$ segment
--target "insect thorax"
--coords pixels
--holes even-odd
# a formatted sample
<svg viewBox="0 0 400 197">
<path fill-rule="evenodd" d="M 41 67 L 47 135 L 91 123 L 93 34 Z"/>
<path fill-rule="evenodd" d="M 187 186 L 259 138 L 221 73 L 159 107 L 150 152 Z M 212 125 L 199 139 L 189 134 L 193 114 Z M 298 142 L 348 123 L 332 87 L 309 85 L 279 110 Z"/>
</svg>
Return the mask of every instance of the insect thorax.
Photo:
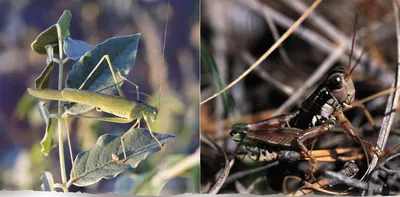
<svg viewBox="0 0 400 197">
<path fill-rule="evenodd" d="M 300 108 L 293 118 L 289 121 L 289 126 L 301 129 L 306 129 L 312 127 L 321 125 L 332 115 L 336 108 L 340 105 L 337 100 L 330 92 L 327 88 L 321 85 L 316 90 L 316 91 L 302 103 Z"/>
<path fill-rule="evenodd" d="M 130 116 L 131 119 L 138 119 L 145 118 L 145 117 L 150 119 L 153 121 L 157 118 L 158 112 L 158 108 L 154 107 L 143 101 L 139 100 L 135 100 L 133 101 L 136 105 L 135 106 L 131 111 Z"/>
</svg>

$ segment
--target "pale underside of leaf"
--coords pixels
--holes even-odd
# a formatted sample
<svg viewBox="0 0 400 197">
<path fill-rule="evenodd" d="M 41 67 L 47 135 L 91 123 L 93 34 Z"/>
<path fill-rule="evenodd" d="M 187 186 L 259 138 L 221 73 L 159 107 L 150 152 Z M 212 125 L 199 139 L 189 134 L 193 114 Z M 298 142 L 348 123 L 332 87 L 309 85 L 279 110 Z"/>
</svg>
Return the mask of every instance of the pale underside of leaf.
<svg viewBox="0 0 400 197">
<path fill-rule="evenodd" d="M 78 154 L 74 163 L 77 175 L 75 180 L 74 177 L 74 170 L 71 170 L 71 179 L 74 180 L 73 184 L 79 186 L 85 186 L 93 184 L 97 182 L 102 178 L 109 179 L 113 178 L 123 171 L 127 167 L 135 168 L 138 164 L 150 154 L 154 153 L 160 150 L 160 147 L 154 138 L 150 134 L 148 130 L 143 128 L 133 128 L 126 132 L 124 139 L 125 150 L 127 156 L 127 160 L 124 164 L 120 161 L 124 158 L 120 138 L 123 134 L 106 134 L 99 137 L 95 146 L 91 149 Z M 153 132 L 157 139 L 163 144 L 175 136 L 168 134 L 162 134 Z M 114 160 L 112 154 L 117 154 L 119 161 Z"/>
<path fill-rule="evenodd" d="M 63 49 L 66 55 L 71 59 L 76 61 L 80 59 L 86 52 L 90 51 L 93 47 L 93 46 L 83 41 L 79 40 L 75 40 L 68 36 L 64 40 Z"/>
<path fill-rule="evenodd" d="M 42 184 L 41 186 L 43 191 L 55 191 L 54 188 L 54 181 L 53 177 L 51 173 L 46 171 L 43 171 L 41 176 Z"/>
</svg>

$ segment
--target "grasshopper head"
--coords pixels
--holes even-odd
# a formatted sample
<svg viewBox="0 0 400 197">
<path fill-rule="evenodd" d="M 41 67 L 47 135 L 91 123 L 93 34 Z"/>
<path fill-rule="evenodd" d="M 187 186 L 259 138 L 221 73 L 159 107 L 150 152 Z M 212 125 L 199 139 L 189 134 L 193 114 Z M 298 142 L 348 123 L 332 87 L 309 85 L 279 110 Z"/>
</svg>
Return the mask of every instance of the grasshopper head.
<svg viewBox="0 0 400 197">
<path fill-rule="evenodd" d="M 332 94 L 337 100 L 340 104 L 346 107 L 350 105 L 354 102 L 355 92 L 354 84 L 353 83 L 352 79 L 348 76 L 343 68 L 339 67 L 331 72 L 326 80 L 326 85 Z"/>
<path fill-rule="evenodd" d="M 152 121 L 155 121 L 157 118 L 159 110 L 158 106 L 157 108 L 155 108 L 152 112 Z"/>
<path fill-rule="evenodd" d="M 232 125 L 232 131 L 235 130 L 248 130 L 249 128 L 248 124 L 239 123 L 237 124 Z"/>
<path fill-rule="evenodd" d="M 237 142 L 241 142 L 246 137 L 247 133 L 247 124 L 236 124 L 232 126 L 232 131 L 231 129 L 230 135 L 231 135 L 233 140 Z"/>
<path fill-rule="evenodd" d="M 133 110 L 131 115 L 131 119 L 134 119 L 139 118 L 137 119 L 143 118 L 147 120 L 150 119 L 153 123 L 157 118 L 159 110 L 158 108 L 151 105 L 145 102 L 140 100 L 136 100 L 137 107 Z"/>
<path fill-rule="evenodd" d="M 147 108 L 146 112 L 146 116 L 150 118 L 153 123 L 157 118 L 159 110 L 158 108 L 150 105 L 149 105 L 145 108 Z"/>
</svg>

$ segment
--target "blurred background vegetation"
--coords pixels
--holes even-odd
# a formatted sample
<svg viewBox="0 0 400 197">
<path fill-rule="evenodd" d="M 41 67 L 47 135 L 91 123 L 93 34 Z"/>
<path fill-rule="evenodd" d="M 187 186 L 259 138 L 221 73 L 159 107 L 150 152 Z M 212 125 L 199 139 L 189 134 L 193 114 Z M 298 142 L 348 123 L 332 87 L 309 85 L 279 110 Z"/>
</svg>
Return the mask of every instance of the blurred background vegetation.
<svg viewBox="0 0 400 197">
<path fill-rule="evenodd" d="M 319 70 L 328 57 L 340 50 L 340 45 L 344 48 L 343 52 L 331 61 L 329 66 L 348 66 L 354 23 L 357 23 L 356 46 L 352 58 L 353 65 L 364 47 L 365 51 L 362 62 L 352 74 L 356 91 L 356 100 L 361 99 L 390 87 L 394 80 L 397 64 L 397 51 L 395 21 L 392 1 L 364 0 L 344 0 L 328 1 L 322 2 L 304 22 L 264 61 L 253 71 L 238 83 L 223 94 L 201 106 L 201 136 L 215 143 L 228 154 L 229 160 L 233 160 L 237 146 L 229 134 L 231 126 L 236 123 L 250 123 L 273 117 L 278 109 L 278 114 L 296 111 L 303 100 L 313 92 L 316 87 L 324 78 L 324 74 L 316 76 L 315 71 Z M 201 102 L 233 81 L 247 69 L 273 45 L 315 0 L 221 0 L 201 0 Z M 249 165 L 237 159 L 219 193 L 238 193 L 269 194 L 282 192 L 282 181 L 285 175 L 303 175 L 309 162 L 298 162 L 290 167 L 280 164 L 266 169 L 265 163 Z M 355 108 L 345 113 L 362 137 L 376 145 L 380 125 L 384 116 L 387 100 L 387 96 L 373 100 L 365 105 L 378 125 L 372 129 L 360 108 Z M 201 140 L 201 165 L 202 169 L 201 174 L 202 193 L 210 190 L 221 173 L 225 164 L 224 155 Z M 336 132 L 331 132 L 318 137 L 315 149 L 332 149 L 340 147 L 361 147 L 344 134 L 342 128 L 335 128 Z M 386 150 L 397 144 L 400 139 L 399 133 L 400 117 L 396 115 Z M 339 171 L 343 163 L 320 163 L 316 176 L 327 170 Z M 305 82 L 314 76 L 320 79 L 309 88 L 303 89 Z M 362 168 L 360 172 L 365 172 L 366 160 L 358 160 L 357 164 Z M 358 21 L 353 20 L 358 11 Z M 287 103 L 291 98 L 297 98 L 292 102 Z M 296 96 L 299 91 L 303 92 Z"/>
<path fill-rule="evenodd" d="M 90 44 L 95 45 L 110 37 L 142 33 L 135 65 L 127 78 L 139 85 L 141 91 L 158 98 L 159 83 L 162 83 L 161 108 L 157 121 L 151 126 L 155 132 L 175 134 L 176 138 L 167 143 L 164 150 L 150 156 L 135 169 L 110 180 L 102 180 L 94 185 L 83 188 L 72 186 L 69 190 L 93 193 L 117 192 L 124 193 L 133 193 L 133 185 L 147 184 L 144 180 L 148 180 L 159 169 L 165 169 L 166 163 L 172 164 L 195 153 L 199 146 L 199 59 L 199 0 L 171 1 L 165 56 L 166 65 L 162 70 L 165 77 L 160 79 L 162 47 L 168 1 L 164 0 L 137 0 L 133 1 L 117 0 L 67 1 L 45 0 L 2 0 L 0 4 L 0 90 L 1 94 L 0 101 L 0 178 L 0 190 L 40 190 L 40 172 L 46 170 L 52 173 L 56 182 L 61 182 L 58 155 L 58 149 L 53 149 L 47 157 L 40 153 L 40 143 L 45 131 L 44 122 L 39 115 L 37 108 L 37 99 L 26 95 L 26 88 L 33 87 L 33 81 L 41 72 L 45 66 L 45 57 L 34 53 L 30 46 L 38 34 L 56 22 L 64 10 L 71 10 L 72 18 L 70 29 L 72 38 L 86 41 Z M 99 136 L 105 133 L 124 132 L 129 128 L 130 124 L 114 124 L 85 119 L 74 119 L 70 123 L 73 152 L 75 154 L 92 147 Z M 172 178 L 164 187 L 161 194 L 174 194 L 199 191 L 199 166 L 194 164 L 192 168 Z M 122 87 L 128 98 L 135 99 L 134 87 L 127 84 Z M 67 175 L 71 169 L 69 153 L 65 151 L 67 162 Z M 56 80 L 52 79 L 50 88 L 57 89 Z M 71 69 L 72 60 L 64 68 L 66 73 Z M 118 181 L 128 184 L 122 187 L 117 186 Z M 51 113 L 55 110 L 53 101 Z M 149 100 L 153 104 L 157 104 L 153 101 Z"/>
</svg>

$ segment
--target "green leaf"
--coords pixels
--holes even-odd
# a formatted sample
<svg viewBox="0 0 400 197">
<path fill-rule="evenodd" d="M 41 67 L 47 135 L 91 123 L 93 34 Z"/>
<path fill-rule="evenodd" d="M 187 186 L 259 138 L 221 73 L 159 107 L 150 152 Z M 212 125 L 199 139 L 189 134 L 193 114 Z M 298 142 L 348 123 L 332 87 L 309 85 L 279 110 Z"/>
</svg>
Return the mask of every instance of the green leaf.
<svg viewBox="0 0 400 197">
<path fill-rule="evenodd" d="M 39 54 L 46 55 L 46 51 L 45 46 L 48 45 L 53 45 L 58 46 L 58 38 L 57 29 L 56 25 L 53 25 L 41 33 L 31 45 L 32 50 Z M 65 10 L 56 24 L 60 24 L 59 25 L 61 29 L 62 38 L 64 41 L 64 38 L 70 35 L 69 27 L 72 16 L 70 11 L 69 10 Z M 58 47 L 54 47 L 55 54 L 56 53 L 58 53 Z"/>
<path fill-rule="evenodd" d="M 219 91 L 223 89 L 226 85 L 220 78 L 219 70 L 218 67 L 215 62 L 213 57 L 204 43 L 204 41 L 201 46 L 201 60 L 202 68 L 204 68 L 212 81 L 212 86 L 215 91 Z M 233 110 L 236 110 L 234 101 L 229 89 L 221 94 L 225 111 L 227 112 L 225 113 L 237 113 Z"/>
<path fill-rule="evenodd" d="M 159 170 L 155 169 L 143 174 L 134 174 L 124 175 L 118 178 L 115 184 L 115 188 L 114 191 L 119 194 L 126 195 L 132 194 L 137 195 L 139 195 L 137 191 L 140 191 L 142 187 L 152 188 L 150 184 L 146 185 L 157 172 Z M 154 194 L 152 195 L 156 195 L 158 194 Z M 144 194 L 139 194 L 142 195 Z"/>
<path fill-rule="evenodd" d="M 201 181 L 200 172 L 200 164 L 197 165 L 191 169 L 190 173 L 192 174 L 190 176 L 192 180 L 191 184 L 192 182 L 192 192 L 190 193 L 200 193 L 200 184 L 201 186 L 200 179 Z M 190 187 L 189 185 L 188 187 Z"/>
<path fill-rule="evenodd" d="M 114 191 L 119 194 L 123 194 L 144 195 L 160 195 L 161 191 L 167 182 L 165 181 L 154 184 L 152 181 L 154 177 L 159 171 L 163 171 L 176 164 L 180 161 L 186 156 L 182 155 L 168 155 L 162 163 L 163 165 L 159 169 L 155 169 L 149 172 L 142 174 L 132 174 L 124 175 L 118 178 L 116 182 Z"/>
<path fill-rule="evenodd" d="M 152 179 L 151 179 L 154 175 L 152 176 L 145 176 L 145 179 L 143 179 L 144 181 L 140 181 L 140 178 L 135 180 L 134 185 L 135 183 L 139 183 L 141 182 L 141 184 L 137 184 L 135 188 L 133 188 L 133 192 L 131 192 L 135 195 L 152 196 L 159 196 L 167 181 L 165 181 L 156 185 L 152 185 L 151 182 Z"/>
<path fill-rule="evenodd" d="M 35 85 L 36 89 L 44 89 L 49 88 L 49 85 L 50 77 L 54 67 L 54 62 L 51 61 L 45 68 L 42 72 L 39 77 L 35 79 Z"/>
<path fill-rule="evenodd" d="M 76 62 L 67 76 L 66 87 L 78 89 L 94 69 L 103 56 L 108 54 L 115 73 L 119 70 L 124 77 L 127 77 L 135 62 L 140 34 L 136 34 L 134 35 L 110 38 L 99 44 L 89 51 Z M 117 94 L 117 89 L 108 65 L 105 59 L 104 59 L 100 66 L 95 70 L 85 84 L 81 89 L 106 94 Z M 70 113 L 75 115 L 84 113 L 93 109 L 93 107 L 91 107 L 77 103 L 73 103 L 68 110 Z M 119 77 L 117 77 L 118 84 L 123 85 L 124 80 Z"/>
<path fill-rule="evenodd" d="M 42 185 L 41 186 L 43 191 L 55 191 L 54 186 L 54 181 L 53 177 L 51 173 L 46 171 L 43 171 L 42 174 L 41 178 L 42 182 Z"/>
<path fill-rule="evenodd" d="M 71 59 L 76 61 L 80 59 L 84 54 L 93 48 L 93 46 L 83 41 L 79 40 L 75 40 L 68 36 L 64 40 L 63 49 L 65 54 Z"/>
<path fill-rule="evenodd" d="M 13 113 L 13 117 L 17 118 L 18 120 L 22 120 L 27 117 L 27 115 L 31 109 L 35 106 L 36 102 L 36 98 L 32 96 L 27 92 L 25 92 L 18 102 Z"/>
<path fill-rule="evenodd" d="M 76 178 L 74 175 L 75 170 L 72 170 L 70 175 L 74 185 L 81 186 L 85 186 L 93 184 L 97 182 L 102 178 L 109 179 L 113 178 L 123 171 L 127 167 L 135 168 L 136 166 L 150 154 L 154 153 L 160 150 L 160 147 L 155 139 L 150 135 L 149 130 L 142 128 L 133 128 L 124 133 L 124 143 L 127 159 L 125 163 L 120 162 L 124 159 L 121 143 L 121 138 L 122 134 L 106 134 L 99 137 L 95 146 L 90 150 L 79 153 L 76 158 L 74 164 L 76 171 Z M 162 134 L 153 132 L 154 136 L 163 144 L 167 142 L 170 139 L 175 137 L 169 134 Z M 118 161 L 112 158 L 113 153 L 117 155 L 119 159 Z"/>
<path fill-rule="evenodd" d="M 46 156 L 48 156 L 49 153 L 54 146 L 53 143 L 53 133 L 55 129 L 55 125 L 56 125 L 54 121 L 50 116 L 50 114 L 46 107 L 45 106 L 45 102 L 39 102 L 39 110 L 41 115 L 44 120 L 46 125 L 46 129 L 45 134 L 43 138 L 40 143 L 42 148 L 41 147 L 41 152 Z"/>
</svg>

